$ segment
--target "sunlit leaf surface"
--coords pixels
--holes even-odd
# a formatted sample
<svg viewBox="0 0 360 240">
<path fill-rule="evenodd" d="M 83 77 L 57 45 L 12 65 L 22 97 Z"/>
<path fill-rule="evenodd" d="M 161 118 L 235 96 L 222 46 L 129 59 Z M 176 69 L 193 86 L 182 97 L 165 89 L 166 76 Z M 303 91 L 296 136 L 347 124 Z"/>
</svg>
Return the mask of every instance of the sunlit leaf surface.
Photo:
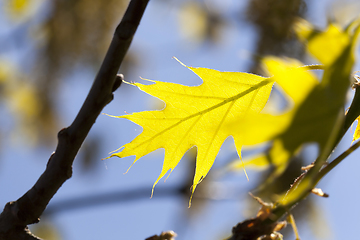
<svg viewBox="0 0 360 240">
<path fill-rule="evenodd" d="M 212 69 L 188 67 L 204 81 L 201 85 L 191 87 L 178 84 L 155 81 L 149 81 L 155 84 L 145 85 L 136 82 L 132 84 L 147 93 L 162 100 L 166 103 L 166 107 L 160 111 L 149 111 L 135 113 L 119 117 L 128 119 L 143 127 L 143 132 L 131 142 L 123 146 L 123 150 L 111 156 L 125 157 L 135 155 L 135 162 L 141 157 L 159 148 L 165 148 L 165 157 L 162 171 L 154 185 L 169 171 L 173 170 L 187 150 L 196 145 L 197 149 L 196 170 L 192 189 L 193 193 L 195 188 L 208 173 L 222 144 L 226 138 L 232 135 L 235 141 L 239 155 L 240 153 L 242 140 L 242 132 L 240 128 L 246 131 L 241 125 L 238 126 L 239 130 L 235 131 L 227 127 L 229 122 L 240 121 L 252 122 L 246 118 L 252 119 L 263 109 L 269 96 L 273 83 L 272 79 L 246 73 L 232 72 L 222 72 Z"/>
</svg>

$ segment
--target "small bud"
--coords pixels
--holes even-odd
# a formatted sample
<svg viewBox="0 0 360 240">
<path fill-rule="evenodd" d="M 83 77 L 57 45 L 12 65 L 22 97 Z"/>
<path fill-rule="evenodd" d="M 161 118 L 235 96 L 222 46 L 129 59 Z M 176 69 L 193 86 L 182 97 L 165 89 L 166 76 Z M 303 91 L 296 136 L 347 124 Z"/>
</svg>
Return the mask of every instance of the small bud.
<svg viewBox="0 0 360 240">
<path fill-rule="evenodd" d="M 124 79 L 124 78 L 123 74 L 117 74 L 113 85 L 112 92 L 116 91 L 121 84 Z"/>
<path fill-rule="evenodd" d="M 329 195 L 325 193 L 319 188 L 315 188 L 311 190 L 312 193 L 317 195 L 321 197 L 329 197 Z"/>
</svg>

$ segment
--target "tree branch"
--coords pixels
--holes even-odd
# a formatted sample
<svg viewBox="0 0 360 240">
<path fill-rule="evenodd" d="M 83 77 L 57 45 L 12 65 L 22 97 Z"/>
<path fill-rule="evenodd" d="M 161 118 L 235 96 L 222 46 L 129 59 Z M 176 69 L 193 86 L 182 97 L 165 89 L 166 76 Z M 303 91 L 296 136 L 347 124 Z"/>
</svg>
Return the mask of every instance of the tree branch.
<svg viewBox="0 0 360 240">
<path fill-rule="evenodd" d="M 64 182 L 72 176 L 72 164 L 77 153 L 88 133 L 102 110 L 113 98 L 113 93 L 120 84 L 122 76 L 117 73 L 142 17 L 149 0 L 132 0 L 129 5 L 121 22 L 117 27 L 108 51 L 86 99 L 78 114 L 72 124 L 68 127 L 61 130 L 58 134 L 58 144 L 56 150 L 49 159 L 45 170 L 33 187 L 20 198 L 16 201 L 7 203 L 3 211 L 0 215 L 0 239 L 38 239 L 29 232 L 27 225 L 39 222 L 39 218 L 54 195 Z"/>
</svg>

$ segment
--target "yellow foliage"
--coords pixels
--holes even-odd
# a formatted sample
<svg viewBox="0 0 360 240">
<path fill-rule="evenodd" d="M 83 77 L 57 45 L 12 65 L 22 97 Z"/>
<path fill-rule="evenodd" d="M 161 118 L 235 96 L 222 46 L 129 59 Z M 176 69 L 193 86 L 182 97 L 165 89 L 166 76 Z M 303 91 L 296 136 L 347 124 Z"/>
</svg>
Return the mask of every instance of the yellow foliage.
<svg viewBox="0 0 360 240">
<path fill-rule="evenodd" d="M 28 8 L 31 3 L 31 1 L 25 0 L 8 0 L 7 3 L 8 3 L 8 7 L 9 11 L 10 11 L 15 14 L 17 13 L 18 14 L 24 12 Z"/>
<path fill-rule="evenodd" d="M 179 15 L 179 21 L 180 31 L 185 37 L 189 39 L 198 41 L 202 41 L 205 36 L 206 36 L 207 26 L 207 18 L 205 10 L 198 3 L 194 2 L 189 2 L 185 4 L 184 4 L 180 10 Z"/>
<path fill-rule="evenodd" d="M 307 44 L 309 52 L 323 64 L 323 66 L 305 66 L 297 60 L 268 57 L 264 59 L 263 63 L 271 77 L 267 78 L 247 73 L 231 72 L 220 72 L 212 69 L 188 67 L 204 81 L 201 85 L 192 87 L 169 83 L 147 80 L 155 84 L 146 85 L 131 83 L 141 90 L 164 101 L 166 105 L 163 110 L 140 112 L 121 116 L 143 127 L 143 132 L 131 142 L 123 146 L 119 152 L 110 155 L 119 157 L 136 156 L 134 163 L 143 156 L 159 148 L 165 148 L 165 156 L 162 171 L 152 187 L 169 171 L 173 170 L 186 152 L 193 146 L 197 147 L 196 169 L 192 189 L 192 193 L 209 171 L 223 142 L 227 137 L 232 136 L 240 159 L 242 147 L 271 142 L 271 146 L 267 153 L 241 163 L 232 163 L 233 167 L 253 166 L 262 168 L 269 164 L 276 167 L 270 181 L 282 174 L 287 167 L 291 158 L 298 153 L 304 143 L 318 143 L 320 154 L 331 149 L 325 148 L 334 138 L 333 129 L 339 129 L 337 124 L 343 120 L 346 95 L 350 85 L 349 79 L 354 61 L 354 48 L 360 29 L 356 23 L 344 30 L 335 25 L 331 25 L 323 32 L 315 31 L 311 25 L 301 22 L 298 26 L 298 33 Z M 261 112 L 267 102 L 274 82 L 288 100 L 288 107 L 282 112 L 274 114 Z M 310 70 L 323 68 L 321 80 Z"/>
<path fill-rule="evenodd" d="M 15 69 L 14 66 L 7 61 L 3 59 L 0 59 L 0 84 L 3 84 L 7 82 L 12 73 Z"/>
<path fill-rule="evenodd" d="M 169 171 L 173 170 L 186 152 L 193 146 L 197 146 L 196 169 L 192 188 L 192 192 L 207 174 L 210 169 L 221 146 L 226 138 L 233 135 L 239 155 L 241 150 L 242 134 L 241 130 L 235 132 L 227 127 L 227 123 L 249 118 L 253 119 L 265 106 L 273 84 L 273 79 L 246 73 L 232 72 L 222 72 L 210 69 L 202 68 L 187 67 L 199 76 L 204 82 L 199 86 L 191 87 L 178 84 L 152 81 L 155 84 L 147 85 L 136 83 L 131 84 L 147 93 L 164 101 L 166 106 L 163 110 L 140 112 L 119 117 L 128 119 L 143 127 L 143 132 L 131 142 L 123 146 L 121 151 L 112 155 L 119 157 L 136 156 L 134 163 L 141 157 L 159 148 L 165 148 L 165 157 L 162 171 L 154 185 Z M 238 125 L 239 129 L 247 130 L 242 126 Z M 251 119 L 246 121 L 251 123 Z"/>
<path fill-rule="evenodd" d="M 17 113 L 21 113 L 22 117 L 26 119 L 31 119 L 35 118 L 37 114 L 39 114 L 40 108 L 39 110 L 40 103 L 39 105 L 39 100 L 36 94 L 35 90 L 32 86 L 24 84 L 25 85 L 18 86 L 15 91 L 15 89 L 11 89 L 14 91 L 8 93 L 9 99 L 10 107 L 13 111 Z"/>
<path fill-rule="evenodd" d="M 19 70 L 11 62 L 0 59 L 0 85 L 1 87 L 3 100 L 6 106 L 11 113 L 16 123 L 16 127 L 12 133 L 15 139 L 23 140 L 25 134 L 29 140 L 27 143 L 35 144 L 38 140 L 37 127 L 42 105 L 40 101 L 40 97 L 37 92 L 36 87 L 30 83 L 26 77 L 19 73 Z"/>
<path fill-rule="evenodd" d="M 42 2 L 42 0 L 5 0 L 4 7 L 3 9 L 8 16 L 13 20 L 18 21 L 23 21 L 27 19 L 32 16 L 36 11 Z"/>
<path fill-rule="evenodd" d="M 277 137 L 280 136 L 290 128 L 299 109 L 303 103 L 308 97 L 310 93 L 319 82 L 314 74 L 309 71 L 310 67 L 304 65 L 299 61 L 292 59 L 283 59 L 272 57 L 263 59 L 263 63 L 275 82 L 275 86 L 280 87 L 284 94 L 288 98 L 289 106 L 280 114 L 262 113 L 252 120 L 252 122 L 246 123 L 246 130 L 247 136 L 242 136 L 246 140 L 243 145 L 253 145 L 263 143 L 275 139 L 272 146 L 267 155 L 262 154 L 244 161 L 244 166 L 249 166 L 253 165 L 257 168 L 264 168 L 266 164 L 268 165 L 272 164 L 277 167 L 278 174 L 284 171 L 291 156 L 299 147 L 296 143 L 290 151 L 285 146 L 285 142 Z M 294 135 L 300 137 L 307 126 L 296 126 Z M 227 126 L 236 131 L 235 124 L 243 125 L 243 122 L 238 123 L 237 121 Z M 240 162 L 236 161 L 232 164 L 234 170 L 241 166 Z M 309 127 L 313 124 L 310 120 L 308 122 Z M 289 136 L 290 142 L 295 138 Z"/>
<path fill-rule="evenodd" d="M 310 53 L 324 65 L 329 66 L 335 61 L 344 50 L 345 47 L 349 45 L 351 39 L 348 33 L 347 33 L 336 24 L 330 24 L 326 30 L 322 32 L 314 30 L 313 26 L 303 20 L 298 23 L 296 27 L 297 32 L 300 39 L 307 42 L 307 48 Z"/>
</svg>

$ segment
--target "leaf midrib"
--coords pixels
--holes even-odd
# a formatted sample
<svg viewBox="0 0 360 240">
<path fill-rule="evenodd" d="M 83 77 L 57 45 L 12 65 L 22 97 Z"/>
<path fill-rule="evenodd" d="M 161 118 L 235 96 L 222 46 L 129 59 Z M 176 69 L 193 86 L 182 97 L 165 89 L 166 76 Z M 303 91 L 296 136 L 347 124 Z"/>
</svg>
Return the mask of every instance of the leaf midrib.
<svg viewBox="0 0 360 240">
<path fill-rule="evenodd" d="M 189 115 L 189 116 L 184 118 L 178 122 L 170 126 L 159 132 L 152 137 L 147 140 L 142 142 L 131 149 L 135 149 L 149 142 L 166 132 L 186 121 L 197 116 L 206 114 L 207 113 L 226 104 L 230 102 L 235 101 L 244 96 L 273 82 L 272 78 L 269 78 L 257 84 L 242 92 L 237 94 L 232 97 L 228 98 L 221 102 L 213 106 L 193 114 Z"/>
</svg>

